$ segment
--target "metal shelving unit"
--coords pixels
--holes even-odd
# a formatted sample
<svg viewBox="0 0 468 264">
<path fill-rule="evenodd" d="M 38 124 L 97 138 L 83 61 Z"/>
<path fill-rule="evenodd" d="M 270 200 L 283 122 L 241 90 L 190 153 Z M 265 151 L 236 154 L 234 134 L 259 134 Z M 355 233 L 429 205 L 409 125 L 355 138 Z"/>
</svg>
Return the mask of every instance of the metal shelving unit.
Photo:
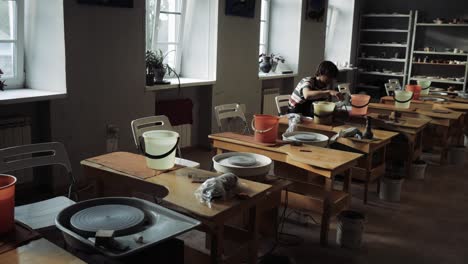
<svg viewBox="0 0 468 264">
<path fill-rule="evenodd" d="M 367 61 L 368 63 L 373 61 L 381 63 L 392 63 L 395 71 L 395 65 L 398 64 L 402 66 L 401 71 L 395 72 L 365 71 L 358 71 L 358 75 L 364 75 L 385 76 L 390 78 L 399 78 L 402 83 L 406 83 L 407 81 L 408 64 L 410 52 L 410 47 L 411 33 L 413 25 L 413 16 L 414 12 L 410 11 L 409 13 L 405 14 L 392 13 L 388 14 L 362 14 L 360 18 L 360 36 L 358 45 L 357 58 L 359 62 Z M 391 58 L 387 57 L 383 58 L 375 57 L 362 57 L 361 52 L 367 48 L 365 47 L 376 47 L 384 50 L 388 48 L 401 50 L 404 54 L 404 58 Z M 373 18 L 375 21 L 388 21 L 385 19 L 407 19 L 407 25 L 405 20 L 401 20 L 407 28 L 369 28 L 367 27 L 363 28 L 364 22 L 362 21 L 368 18 Z M 385 34 L 387 33 L 396 34 L 405 34 L 406 38 L 406 42 L 400 38 L 400 42 L 382 42 L 370 41 L 362 42 L 363 34 Z M 359 88 L 376 90 L 379 86 L 364 84 L 360 84 Z M 374 19 L 383 19 L 381 20 L 376 20 Z"/>
<path fill-rule="evenodd" d="M 462 30 L 466 30 L 468 28 L 468 24 L 450 24 L 422 23 L 418 22 L 418 11 L 416 11 L 415 15 L 411 49 L 411 52 L 408 75 L 408 83 L 412 80 L 416 81 L 421 80 L 428 80 L 432 82 L 437 83 L 450 84 L 461 85 L 464 92 L 466 92 L 468 72 L 468 53 L 464 52 L 465 53 L 444 52 L 415 50 L 417 36 L 418 32 L 418 28 L 437 27 L 446 28 L 466 28 Z M 465 78 L 463 82 L 444 79 L 445 78 L 418 78 L 413 75 L 413 65 L 426 65 L 423 67 L 446 67 L 453 66 L 464 67 L 465 69 L 463 78 Z M 416 54 L 432 56 L 434 55 L 445 56 L 449 56 L 458 59 L 462 59 L 467 62 L 463 64 L 451 64 L 423 62 L 418 62 L 414 61 L 414 55 Z M 449 76 L 452 77 L 463 77 L 461 76 Z M 448 69 L 456 69 L 451 67 Z"/>
</svg>

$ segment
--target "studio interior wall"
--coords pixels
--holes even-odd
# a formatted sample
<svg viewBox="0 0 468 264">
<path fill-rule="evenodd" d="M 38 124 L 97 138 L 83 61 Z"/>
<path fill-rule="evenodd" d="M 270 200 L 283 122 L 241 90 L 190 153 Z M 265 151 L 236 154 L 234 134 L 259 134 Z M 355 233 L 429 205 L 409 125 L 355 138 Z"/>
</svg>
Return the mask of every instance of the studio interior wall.
<svg viewBox="0 0 468 264">
<path fill-rule="evenodd" d="M 145 6 L 144 1 L 134 1 L 134 8 L 114 8 L 77 4 L 77 1 L 64 1 L 65 32 L 67 79 L 68 95 L 66 99 L 51 101 L 51 132 L 52 140 L 60 141 L 65 143 L 70 156 L 75 174 L 80 175 L 80 169 L 79 162 L 83 159 L 102 154 L 106 152 L 106 124 L 113 124 L 120 129 L 119 149 L 127 151 L 135 151 L 130 126 L 131 119 L 154 114 L 154 94 L 145 92 L 144 60 L 145 40 Z"/>
</svg>

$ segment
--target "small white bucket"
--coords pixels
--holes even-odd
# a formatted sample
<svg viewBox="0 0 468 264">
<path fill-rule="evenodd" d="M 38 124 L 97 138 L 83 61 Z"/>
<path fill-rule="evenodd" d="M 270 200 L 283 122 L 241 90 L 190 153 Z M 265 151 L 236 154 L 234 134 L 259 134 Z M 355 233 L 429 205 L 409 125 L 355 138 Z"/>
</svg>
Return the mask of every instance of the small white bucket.
<svg viewBox="0 0 468 264">
<path fill-rule="evenodd" d="M 379 196 L 380 199 L 392 202 L 399 202 L 400 200 L 402 184 L 403 183 L 403 179 L 394 179 L 386 177 L 382 177 L 381 186 Z"/>
<path fill-rule="evenodd" d="M 362 238 L 364 230 L 365 216 L 360 213 L 355 211 L 345 210 L 340 213 L 337 218 L 338 219 L 337 228 L 336 243 L 342 247 L 354 249 L 359 249 L 362 244 Z"/>
<path fill-rule="evenodd" d="M 409 178 L 414 179 L 422 180 L 425 178 L 425 174 L 427 166 L 427 163 L 421 160 L 414 162 L 411 167 L 411 171 L 409 177 Z"/>
<path fill-rule="evenodd" d="M 148 167 L 155 170 L 165 170 L 170 169 L 174 167 L 175 161 L 175 154 L 177 146 L 179 142 L 179 134 L 176 132 L 165 130 L 156 130 L 144 132 L 141 138 L 140 145 L 142 153 L 145 155 L 147 164 Z"/>
<path fill-rule="evenodd" d="M 462 166 L 464 163 L 466 159 L 466 155 L 465 146 L 458 146 L 450 148 L 449 154 L 449 158 L 450 164 L 458 166 Z"/>
<path fill-rule="evenodd" d="M 403 108 L 407 109 L 410 107 L 411 101 L 413 97 L 413 92 L 398 90 L 396 90 L 395 93 L 394 97 L 395 103 L 395 107 L 399 108 Z"/>
</svg>

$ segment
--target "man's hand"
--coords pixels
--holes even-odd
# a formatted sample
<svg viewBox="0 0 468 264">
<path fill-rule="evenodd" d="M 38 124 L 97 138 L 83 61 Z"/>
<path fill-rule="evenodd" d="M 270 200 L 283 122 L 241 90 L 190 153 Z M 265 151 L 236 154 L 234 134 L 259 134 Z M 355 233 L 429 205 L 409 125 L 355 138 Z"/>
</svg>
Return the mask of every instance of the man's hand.
<svg viewBox="0 0 468 264">
<path fill-rule="evenodd" d="M 339 100 L 342 101 L 344 100 L 344 96 L 339 92 L 334 90 L 329 90 L 329 92 L 330 96 L 335 97 Z"/>
</svg>

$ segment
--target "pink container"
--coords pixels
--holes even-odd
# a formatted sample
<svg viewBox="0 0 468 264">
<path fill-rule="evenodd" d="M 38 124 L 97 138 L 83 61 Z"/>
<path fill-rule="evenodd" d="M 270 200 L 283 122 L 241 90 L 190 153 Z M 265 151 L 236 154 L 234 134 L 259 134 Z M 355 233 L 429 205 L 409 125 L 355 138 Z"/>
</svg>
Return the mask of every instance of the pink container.
<svg viewBox="0 0 468 264">
<path fill-rule="evenodd" d="M 254 115 L 254 119 L 252 121 L 252 129 L 256 132 L 254 137 L 256 141 L 263 143 L 275 143 L 278 135 L 279 117 L 275 116 L 267 115 Z"/>
<path fill-rule="evenodd" d="M 16 178 L 12 176 L 8 175 L 0 175 L 0 234 L 6 233 L 14 229 L 14 224 L 15 190 Z"/>
<path fill-rule="evenodd" d="M 362 116 L 367 114 L 368 108 L 369 103 L 371 98 L 369 95 L 359 94 L 354 94 L 352 95 L 351 96 L 351 105 L 352 107 L 350 115 L 357 116 Z"/>
<path fill-rule="evenodd" d="M 413 100 L 419 100 L 422 88 L 420 85 L 406 85 L 406 91 L 413 92 Z"/>
</svg>

